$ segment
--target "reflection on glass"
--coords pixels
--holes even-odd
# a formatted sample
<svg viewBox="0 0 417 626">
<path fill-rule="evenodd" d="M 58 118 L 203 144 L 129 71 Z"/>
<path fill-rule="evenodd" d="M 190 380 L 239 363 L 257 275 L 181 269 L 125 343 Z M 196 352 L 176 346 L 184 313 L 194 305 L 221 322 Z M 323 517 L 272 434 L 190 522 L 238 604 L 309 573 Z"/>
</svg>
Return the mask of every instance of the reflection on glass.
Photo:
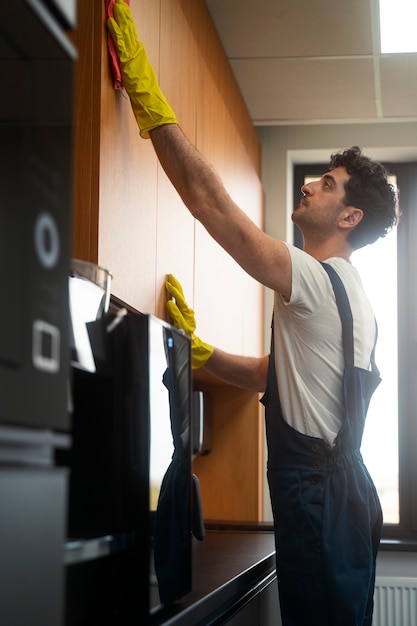
<svg viewBox="0 0 417 626">
<path fill-rule="evenodd" d="M 190 438 L 191 412 L 191 380 L 190 339 L 168 325 L 156 323 L 149 326 L 149 391 L 150 413 L 150 452 L 149 501 L 153 531 L 153 563 L 155 576 L 151 575 L 152 579 L 157 582 L 157 587 L 154 591 L 153 607 L 173 601 L 191 590 L 191 519 L 190 498 L 191 480 L 191 442 Z"/>
<path fill-rule="evenodd" d="M 162 480 L 169 465 L 173 454 L 173 439 L 171 429 L 170 408 L 168 391 L 161 386 L 163 375 L 167 367 L 167 362 L 164 343 L 164 337 L 161 326 L 150 325 L 149 331 L 150 353 L 149 359 L 150 363 L 150 403 L 151 425 L 150 448 L 150 511 L 156 511 Z"/>
</svg>

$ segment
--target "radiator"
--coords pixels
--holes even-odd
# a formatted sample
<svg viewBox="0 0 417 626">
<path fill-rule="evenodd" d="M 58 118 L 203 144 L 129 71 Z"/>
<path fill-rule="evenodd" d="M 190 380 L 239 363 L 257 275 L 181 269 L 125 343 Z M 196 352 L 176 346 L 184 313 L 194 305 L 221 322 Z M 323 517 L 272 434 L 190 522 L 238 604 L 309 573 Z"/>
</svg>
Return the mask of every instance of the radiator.
<svg viewBox="0 0 417 626">
<path fill-rule="evenodd" d="M 417 578 L 405 577 L 377 577 L 375 586 L 374 603 L 374 610 L 372 626 L 417 626 Z"/>
</svg>

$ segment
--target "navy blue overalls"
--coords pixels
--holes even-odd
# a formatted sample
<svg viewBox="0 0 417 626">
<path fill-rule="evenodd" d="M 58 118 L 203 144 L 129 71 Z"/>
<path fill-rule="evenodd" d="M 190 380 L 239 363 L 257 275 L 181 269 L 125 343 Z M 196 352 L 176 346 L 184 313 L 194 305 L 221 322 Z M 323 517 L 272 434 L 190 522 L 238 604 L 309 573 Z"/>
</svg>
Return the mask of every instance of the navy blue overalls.
<svg viewBox="0 0 417 626">
<path fill-rule="evenodd" d="M 337 273 L 328 264 L 322 264 L 332 283 L 342 324 L 345 365 L 343 378 L 345 407 L 345 415 L 333 449 L 322 439 L 305 435 L 292 428 L 283 418 L 277 384 L 274 355 L 274 343 L 272 339 L 266 392 L 261 402 L 265 405 L 266 429 L 268 449 L 268 477 L 274 521 L 280 606 L 283 626 L 371 626 L 372 618 L 376 558 L 382 529 L 382 513 L 376 490 L 362 459 L 360 448 L 366 414 L 370 399 L 380 380 L 373 353 L 370 371 L 354 367 L 353 324 L 350 306 L 344 286 Z"/>
</svg>

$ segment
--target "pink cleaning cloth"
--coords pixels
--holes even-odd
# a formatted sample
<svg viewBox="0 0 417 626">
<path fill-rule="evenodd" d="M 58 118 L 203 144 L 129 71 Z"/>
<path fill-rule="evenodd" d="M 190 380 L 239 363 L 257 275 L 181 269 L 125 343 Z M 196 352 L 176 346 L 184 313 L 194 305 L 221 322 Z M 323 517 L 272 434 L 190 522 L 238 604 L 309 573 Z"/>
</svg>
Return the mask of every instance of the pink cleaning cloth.
<svg viewBox="0 0 417 626">
<path fill-rule="evenodd" d="M 123 86 L 119 62 L 115 48 L 114 43 L 110 34 L 107 34 L 108 49 L 110 57 L 111 68 L 112 72 L 113 80 L 113 86 L 115 90 L 124 88 Z M 106 18 L 113 17 L 113 7 L 116 0 L 106 0 Z M 130 0 L 123 0 L 126 4 L 130 5 Z"/>
</svg>

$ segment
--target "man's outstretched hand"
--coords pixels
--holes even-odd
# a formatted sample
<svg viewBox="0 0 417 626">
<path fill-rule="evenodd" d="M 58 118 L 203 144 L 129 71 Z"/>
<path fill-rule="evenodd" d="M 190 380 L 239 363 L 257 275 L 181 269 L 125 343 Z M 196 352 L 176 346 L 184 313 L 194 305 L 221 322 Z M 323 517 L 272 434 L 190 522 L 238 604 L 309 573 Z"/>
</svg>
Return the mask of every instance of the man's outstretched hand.
<svg viewBox="0 0 417 626">
<path fill-rule="evenodd" d="M 142 137 L 148 138 L 150 130 L 165 124 L 178 124 L 175 114 L 167 101 L 160 88 L 153 67 L 149 61 L 143 44 L 139 41 L 129 5 L 122 0 L 116 0 L 113 10 L 114 18 L 110 17 L 107 21 L 107 27 L 114 43 L 120 66 L 123 85 L 130 98 L 133 111 Z"/>
<path fill-rule="evenodd" d="M 214 347 L 202 341 L 194 332 L 196 329 L 196 322 L 194 312 L 186 302 L 182 287 L 179 281 L 170 273 L 165 284 L 167 290 L 174 300 L 168 300 L 166 306 L 175 327 L 183 330 L 192 340 L 192 368 L 197 369 L 203 366 L 213 354 Z"/>
</svg>

